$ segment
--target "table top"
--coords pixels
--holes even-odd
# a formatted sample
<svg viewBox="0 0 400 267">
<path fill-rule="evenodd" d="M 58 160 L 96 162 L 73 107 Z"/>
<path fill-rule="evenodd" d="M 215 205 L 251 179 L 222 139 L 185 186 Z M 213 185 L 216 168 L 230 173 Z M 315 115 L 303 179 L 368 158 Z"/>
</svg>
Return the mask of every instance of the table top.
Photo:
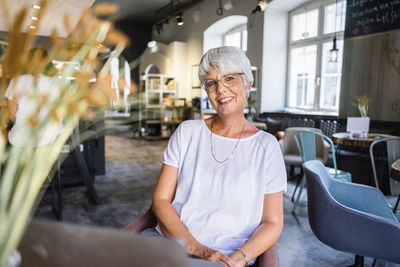
<svg viewBox="0 0 400 267">
<path fill-rule="evenodd" d="M 333 142 L 337 144 L 342 145 L 354 147 L 366 147 L 368 148 L 373 141 L 378 140 L 383 138 L 387 138 L 394 137 L 394 136 L 386 134 L 372 133 L 368 133 L 367 137 L 365 138 L 356 137 L 352 137 L 351 138 L 350 133 L 344 132 L 340 132 L 342 133 L 336 133 L 332 135 Z"/>
<path fill-rule="evenodd" d="M 390 167 L 390 177 L 395 180 L 400 181 L 400 159 L 396 160 L 398 161 L 393 162 L 391 166 Z"/>
</svg>

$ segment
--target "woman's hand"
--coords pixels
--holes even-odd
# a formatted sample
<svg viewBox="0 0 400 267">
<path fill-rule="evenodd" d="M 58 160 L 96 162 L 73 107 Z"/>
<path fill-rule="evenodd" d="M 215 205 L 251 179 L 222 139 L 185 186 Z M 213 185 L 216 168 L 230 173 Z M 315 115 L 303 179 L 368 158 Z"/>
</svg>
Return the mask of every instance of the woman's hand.
<svg viewBox="0 0 400 267">
<path fill-rule="evenodd" d="M 233 266 L 242 267 L 246 266 L 246 261 L 241 253 L 237 250 L 235 250 L 231 255 L 230 253 L 229 258 L 233 261 L 235 265 Z"/>
<path fill-rule="evenodd" d="M 198 258 L 210 261 L 217 262 L 222 262 L 225 266 L 232 267 L 238 267 L 242 265 L 240 265 L 235 264 L 235 263 L 231 258 L 225 255 L 221 252 L 199 244 L 200 245 L 198 245 L 194 247 L 188 247 L 187 249 L 188 253 Z"/>
</svg>

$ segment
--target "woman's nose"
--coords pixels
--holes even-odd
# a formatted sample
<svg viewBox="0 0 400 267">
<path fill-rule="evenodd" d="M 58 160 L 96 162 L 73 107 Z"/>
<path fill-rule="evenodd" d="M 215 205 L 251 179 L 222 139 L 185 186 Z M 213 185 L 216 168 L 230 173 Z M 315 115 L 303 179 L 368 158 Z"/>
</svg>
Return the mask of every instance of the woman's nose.
<svg viewBox="0 0 400 267">
<path fill-rule="evenodd" d="M 216 93 L 218 94 L 222 94 L 226 89 L 226 88 L 220 80 L 219 80 L 216 85 L 217 86 L 216 89 Z"/>
</svg>

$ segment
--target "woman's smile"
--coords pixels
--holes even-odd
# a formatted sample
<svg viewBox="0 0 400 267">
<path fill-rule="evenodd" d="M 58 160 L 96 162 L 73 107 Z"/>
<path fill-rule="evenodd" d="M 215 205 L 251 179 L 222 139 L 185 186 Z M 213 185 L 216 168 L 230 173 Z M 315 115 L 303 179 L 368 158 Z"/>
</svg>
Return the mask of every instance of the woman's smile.
<svg viewBox="0 0 400 267">
<path fill-rule="evenodd" d="M 224 105 L 229 103 L 235 98 L 232 96 L 228 97 L 221 98 L 217 100 L 219 104 Z"/>
</svg>

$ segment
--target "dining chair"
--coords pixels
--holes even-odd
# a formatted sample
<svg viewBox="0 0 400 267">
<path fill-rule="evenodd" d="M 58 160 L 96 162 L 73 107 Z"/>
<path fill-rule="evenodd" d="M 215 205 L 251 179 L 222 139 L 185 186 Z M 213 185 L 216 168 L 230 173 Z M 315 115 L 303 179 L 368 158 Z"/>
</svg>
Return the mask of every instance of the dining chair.
<svg viewBox="0 0 400 267">
<path fill-rule="evenodd" d="M 400 159 L 400 137 L 393 137 L 391 138 L 384 138 L 379 140 L 375 140 L 370 146 L 369 150 L 372 168 L 374 180 L 376 185 L 377 189 L 379 189 L 379 185 L 378 178 L 375 161 L 374 148 L 377 144 L 386 142 L 387 155 L 388 169 L 389 169 L 393 162 L 394 162 L 398 159 Z M 400 192 L 395 205 L 393 208 L 393 213 L 396 214 L 400 199 Z"/>
<path fill-rule="evenodd" d="M 312 131 L 321 133 L 320 129 L 308 127 L 289 127 L 285 129 L 283 138 L 279 140 L 279 142 L 283 156 L 285 164 L 290 166 L 289 179 L 296 178 L 298 177 L 300 179 L 303 175 L 301 167 L 303 161 L 295 142 L 293 136 L 295 132 L 302 130 Z M 317 158 L 321 160 L 322 162 L 326 163 L 328 159 L 329 151 L 329 144 L 322 141 L 317 143 Z M 295 170 L 296 166 L 300 168 L 300 175 L 294 175 Z"/>
<path fill-rule="evenodd" d="M 333 142 L 329 137 L 319 132 L 311 131 L 306 131 L 302 130 L 294 133 L 294 139 L 303 162 L 309 161 L 318 159 L 316 154 L 317 150 L 317 146 L 316 144 L 322 140 L 325 140 L 329 143 L 332 155 L 332 160 L 333 168 L 327 166 L 326 168 L 330 175 L 336 179 L 347 182 L 352 182 L 352 178 L 350 173 L 342 170 L 338 170 L 336 161 L 335 150 Z M 306 181 L 303 175 L 300 179 L 300 189 L 293 207 L 293 213 L 295 213 L 297 207 L 299 202 L 300 197 Z M 294 196 L 298 187 L 297 185 L 292 196 Z"/>
<path fill-rule="evenodd" d="M 400 263 L 400 225 L 390 208 L 382 192 L 373 187 L 354 183 L 347 183 L 333 178 L 322 163 L 317 160 L 304 162 L 303 167 L 307 181 L 308 211 L 309 223 L 313 232 L 318 239 L 325 244 L 335 249 L 342 251 L 351 253 L 356 255 L 354 266 L 363 266 L 364 256 L 395 263 Z"/>
<path fill-rule="evenodd" d="M 121 230 L 129 232 L 139 233 L 148 228 L 155 227 L 157 224 L 157 220 L 155 216 L 150 207 L 145 213 L 131 223 L 126 226 Z M 259 256 L 253 266 L 256 267 L 278 267 L 279 265 L 278 255 L 275 246 L 269 247 L 269 249 Z"/>
</svg>

